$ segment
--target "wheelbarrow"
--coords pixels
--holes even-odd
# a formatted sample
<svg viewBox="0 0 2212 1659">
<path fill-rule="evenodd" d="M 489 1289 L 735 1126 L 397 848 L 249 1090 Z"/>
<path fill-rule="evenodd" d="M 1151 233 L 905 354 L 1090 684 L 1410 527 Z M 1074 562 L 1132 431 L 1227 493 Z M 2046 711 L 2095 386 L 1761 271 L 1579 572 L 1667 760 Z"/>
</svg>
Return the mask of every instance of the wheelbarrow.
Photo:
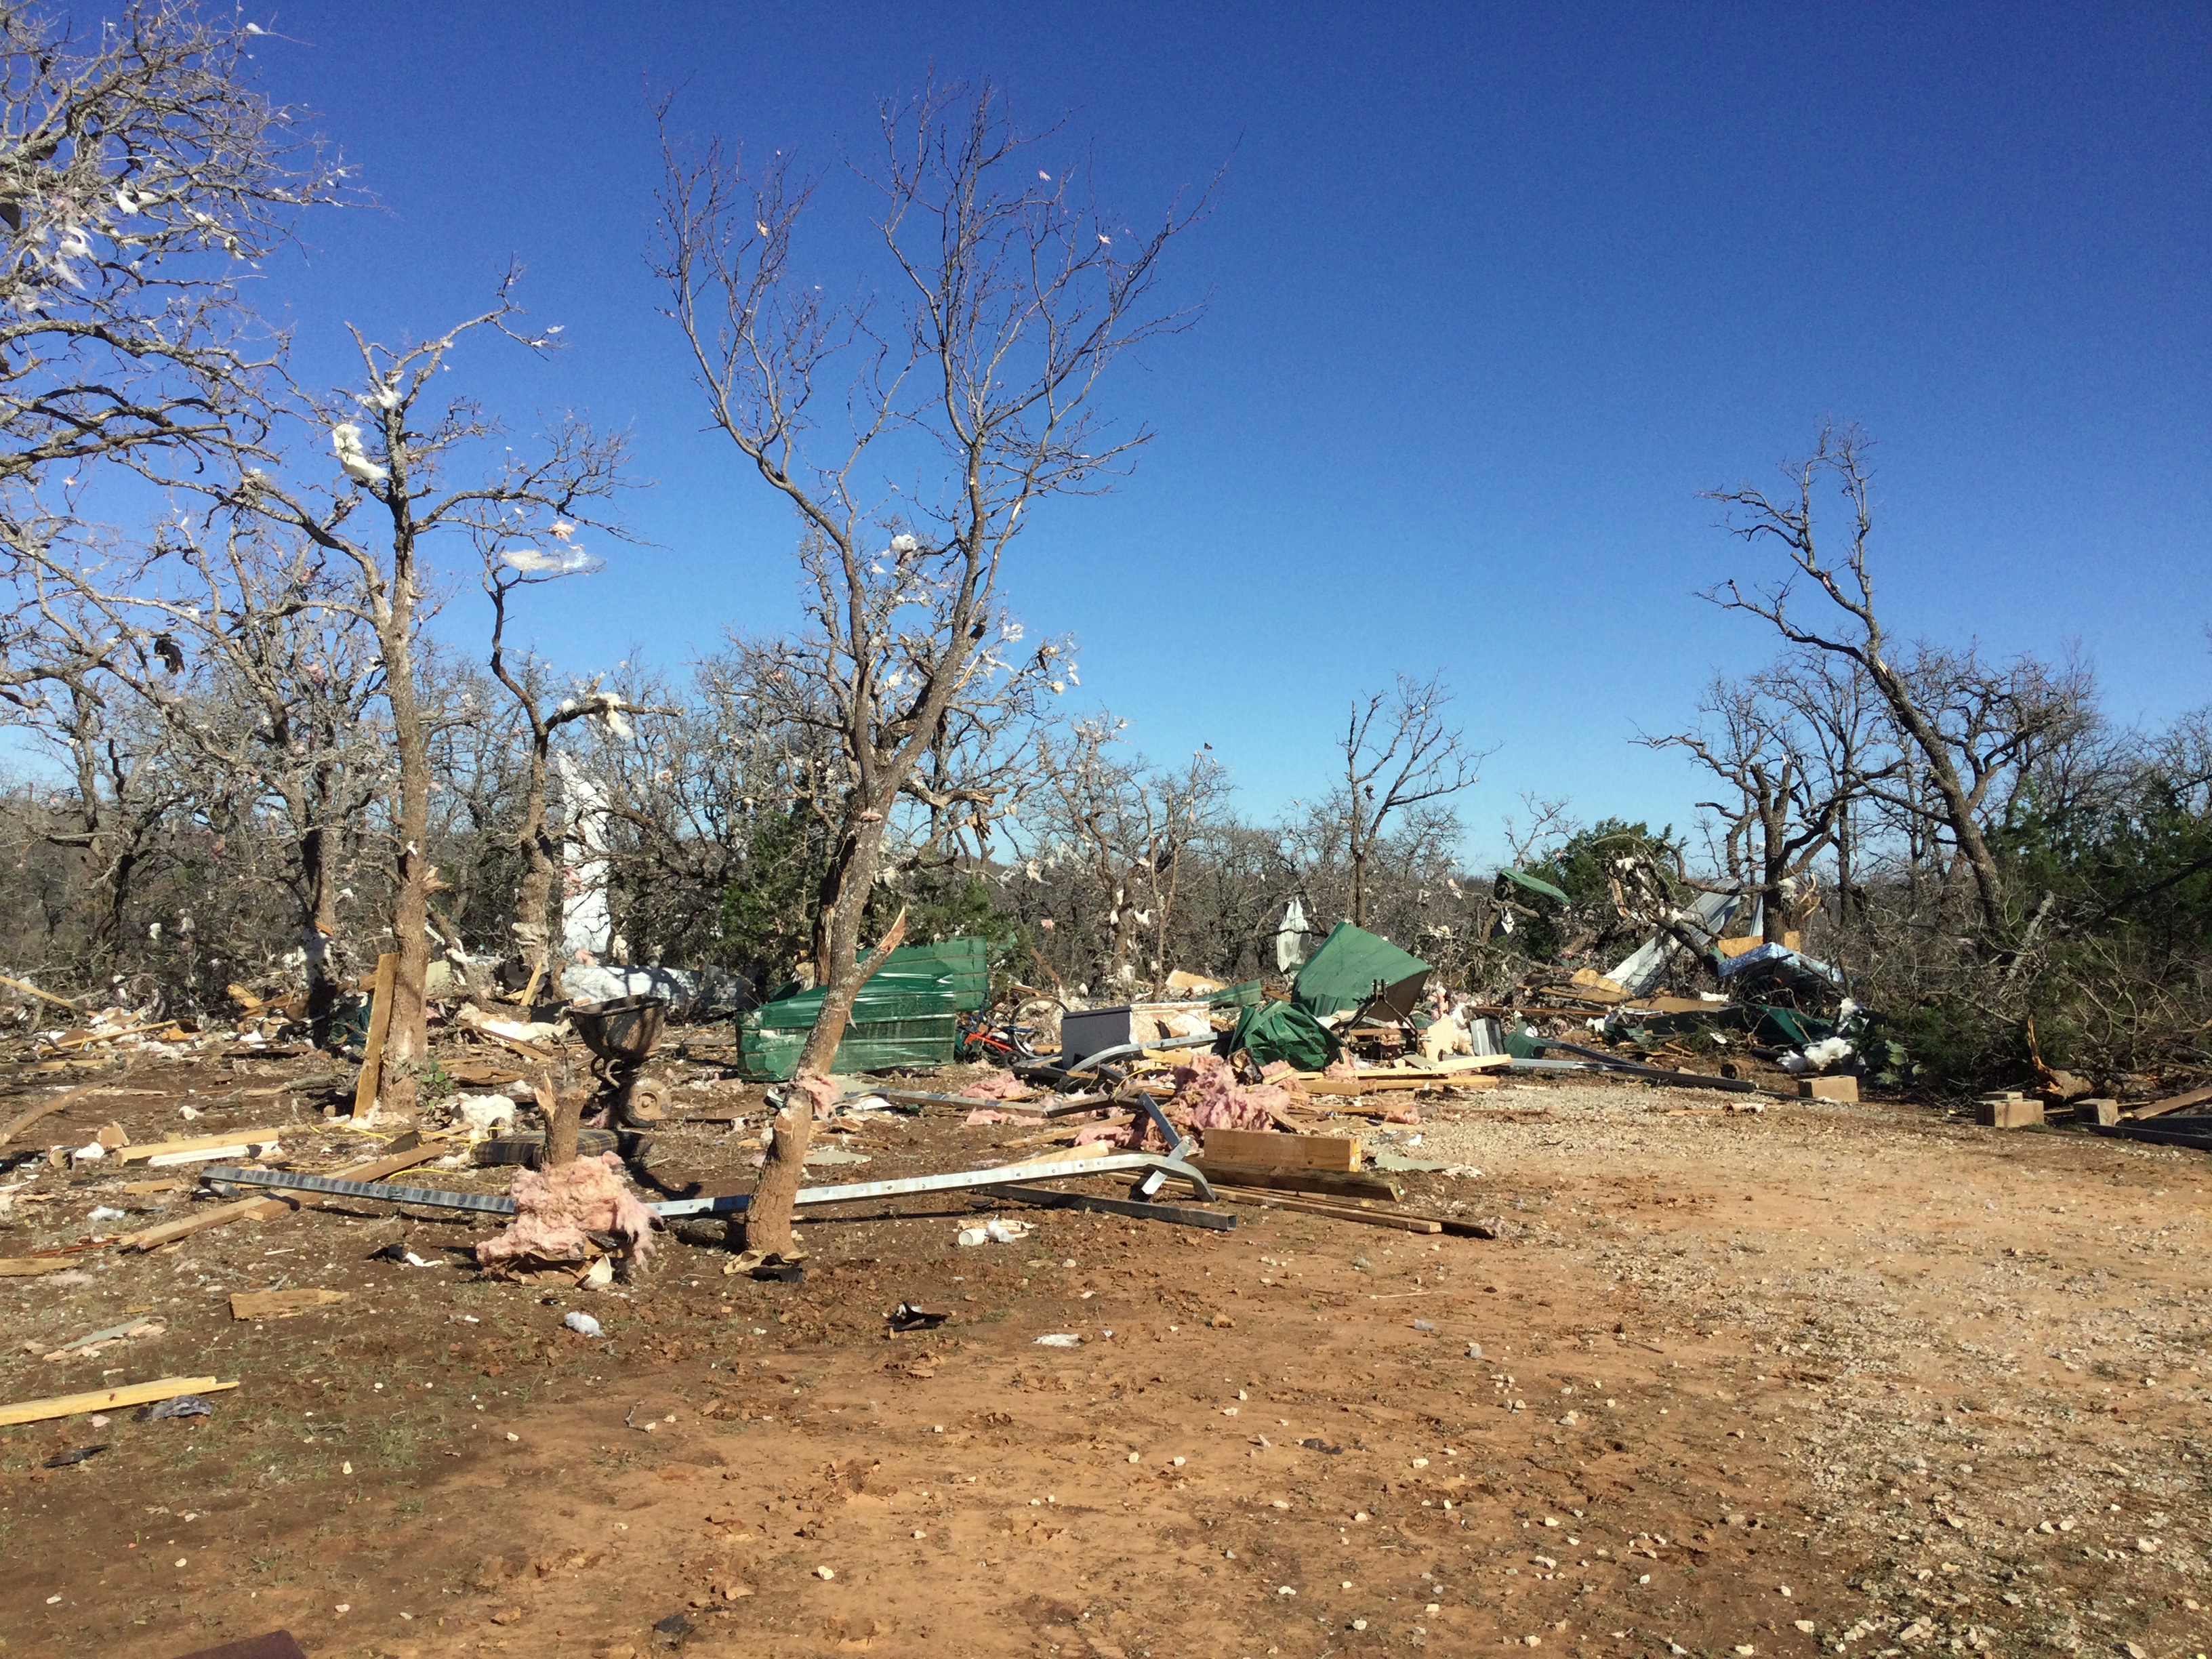
<svg viewBox="0 0 2212 1659">
<path fill-rule="evenodd" d="M 595 1058 L 592 1068 L 611 1110 L 610 1122 L 623 1127 L 644 1127 L 661 1121 L 662 1115 L 656 1104 L 637 1098 L 640 1070 L 658 1043 L 669 1006 L 664 998 L 634 996 L 594 1003 L 572 1004 L 567 1012 L 570 1024 Z"/>
</svg>

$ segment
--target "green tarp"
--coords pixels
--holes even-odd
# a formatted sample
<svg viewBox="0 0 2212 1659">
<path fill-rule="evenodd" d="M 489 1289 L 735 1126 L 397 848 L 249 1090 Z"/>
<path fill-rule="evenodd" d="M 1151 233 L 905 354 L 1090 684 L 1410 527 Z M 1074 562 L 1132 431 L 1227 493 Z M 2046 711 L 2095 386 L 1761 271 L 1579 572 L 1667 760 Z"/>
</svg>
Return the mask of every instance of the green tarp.
<svg viewBox="0 0 2212 1659">
<path fill-rule="evenodd" d="M 1346 922 L 1340 922 L 1297 974 L 1292 988 L 1295 1003 L 1315 1016 L 1323 1016 L 1357 1007 L 1369 999 L 1376 981 L 1389 988 L 1425 977 L 1431 969 L 1428 964 L 1382 939 Z"/>
<path fill-rule="evenodd" d="M 951 1064 L 956 1055 L 957 1014 L 982 1008 L 989 994 L 985 940 L 965 937 L 896 950 L 861 989 L 832 1065 L 842 1073 Z M 805 1039 L 820 1012 L 824 993 L 820 988 L 786 993 L 742 1016 L 738 1023 L 741 1073 L 755 1079 L 783 1080 L 793 1075 Z"/>
<path fill-rule="evenodd" d="M 1548 882 L 1519 871 L 1509 868 L 1500 868 L 1498 876 L 1530 893 L 1547 897 L 1564 905 L 1571 903 L 1569 897 L 1562 890 Z"/>
<path fill-rule="evenodd" d="M 1340 1047 L 1333 1033 L 1319 1024 L 1311 1014 L 1291 1002 L 1275 1001 L 1244 1010 L 1231 1038 L 1231 1053 L 1243 1048 L 1261 1066 L 1285 1060 L 1303 1072 L 1318 1072 L 1337 1057 Z"/>
</svg>

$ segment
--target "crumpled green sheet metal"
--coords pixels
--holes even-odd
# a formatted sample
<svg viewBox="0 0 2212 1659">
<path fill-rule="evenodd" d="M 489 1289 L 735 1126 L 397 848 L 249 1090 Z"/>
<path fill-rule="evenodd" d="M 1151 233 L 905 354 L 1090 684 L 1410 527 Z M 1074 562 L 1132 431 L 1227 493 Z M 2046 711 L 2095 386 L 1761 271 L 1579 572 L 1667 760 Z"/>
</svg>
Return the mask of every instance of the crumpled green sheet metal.
<svg viewBox="0 0 2212 1659">
<path fill-rule="evenodd" d="M 1571 904 L 1569 896 L 1554 884 L 1523 872 L 1510 868 L 1500 868 L 1498 876 L 1527 892 L 1550 899 L 1563 905 Z"/>
<path fill-rule="evenodd" d="M 1368 999 L 1376 981 L 1391 987 L 1430 973 L 1431 966 L 1389 941 L 1347 921 L 1339 923 L 1298 973 L 1293 985 L 1293 1001 L 1313 1015 L 1323 1016 L 1355 1008 Z"/>
<path fill-rule="evenodd" d="M 848 1028 L 841 1040 L 833 1064 L 842 1073 L 950 1065 L 957 1054 L 958 1013 L 980 1010 L 988 998 L 988 974 L 985 940 L 975 936 L 896 949 L 858 994 Z M 817 988 L 787 992 L 739 1018 L 740 1074 L 759 1081 L 788 1079 L 822 1006 L 824 991 Z"/>
<path fill-rule="evenodd" d="M 1261 1066 L 1279 1060 L 1287 1061 L 1302 1072 L 1320 1072 L 1341 1052 L 1337 1038 L 1305 1010 L 1289 1001 L 1274 1001 L 1245 1010 L 1240 1018 L 1231 1041 L 1231 1053 L 1243 1048 Z"/>
</svg>

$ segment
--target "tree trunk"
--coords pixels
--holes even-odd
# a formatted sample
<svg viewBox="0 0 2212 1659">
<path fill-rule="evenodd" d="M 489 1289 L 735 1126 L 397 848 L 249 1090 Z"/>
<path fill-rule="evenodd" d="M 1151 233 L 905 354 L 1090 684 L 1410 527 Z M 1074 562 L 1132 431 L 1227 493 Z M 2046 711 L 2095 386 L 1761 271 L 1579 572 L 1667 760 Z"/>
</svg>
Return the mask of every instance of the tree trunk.
<svg viewBox="0 0 2212 1659">
<path fill-rule="evenodd" d="M 555 842 L 547 831 L 547 751 L 544 739 L 532 744 L 522 820 L 516 840 L 525 860 L 524 873 L 517 889 L 514 933 L 530 983 L 544 982 L 545 990 L 557 993 L 558 974 L 553 964 L 549 915 L 556 863 Z"/>
<path fill-rule="evenodd" d="M 418 1065 L 426 1054 L 427 974 L 430 956 L 428 911 L 431 872 L 427 841 L 431 772 L 426 737 L 412 672 L 413 581 L 411 549 L 396 551 L 392 605 L 382 643 L 400 775 L 397 824 L 398 884 L 393 910 L 394 948 L 399 957 L 393 980 L 392 1009 L 379 1086 L 380 1107 L 401 1121 L 410 1121 L 416 1108 Z"/>
<path fill-rule="evenodd" d="M 343 963 L 336 959 L 337 935 L 333 834 L 327 824 L 317 822 L 301 836 L 301 848 L 305 917 L 301 939 L 306 969 L 307 1009 L 312 1041 L 319 1048 L 334 1046 L 333 1018 L 342 991 Z"/>
<path fill-rule="evenodd" d="M 1871 667 L 1875 684 L 1927 762 L 1929 776 L 1943 804 L 1943 815 L 1974 882 L 1984 927 L 1993 936 L 2002 920 L 2002 882 L 1996 864 L 1976 820 L 1969 797 L 1941 735 L 1917 707 L 1901 678 L 1879 658 L 1869 652 Z"/>
<path fill-rule="evenodd" d="M 744 1249 L 793 1255 L 792 1218 L 810 1140 L 817 1086 L 828 1077 L 860 990 L 903 939 L 907 917 L 903 909 L 864 964 L 859 961 L 858 943 L 861 916 L 880 856 L 880 827 L 867 824 L 848 842 L 855 855 L 839 877 L 839 897 L 824 932 L 832 955 L 833 970 L 824 981 L 823 1003 L 799 1057 L 791 1087 L 772 1123 L 773 1137 L 759 1182 L 742 1217 L 729 1230 Z M 866 880 L 859 862 L 866 859 Z"/>
</svg>

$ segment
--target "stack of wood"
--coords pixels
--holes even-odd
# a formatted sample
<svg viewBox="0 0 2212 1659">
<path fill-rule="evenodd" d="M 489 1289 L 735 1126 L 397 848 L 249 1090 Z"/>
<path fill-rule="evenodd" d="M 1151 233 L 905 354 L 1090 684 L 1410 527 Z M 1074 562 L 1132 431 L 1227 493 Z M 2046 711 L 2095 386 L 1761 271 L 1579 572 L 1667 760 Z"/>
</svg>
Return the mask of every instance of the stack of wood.
<svg viewBox="0 0 2212 1659">
<path fill-rule="evenodd" d="M 1361 1144 L 1353 1138 L 1222 1129 L 1203 1130 L 1203 1155 L 1192 1161 L 1224 1201 L 1287 1210 L 1411 1232 L 1489 1237 L 1494 1231 L 1479 1223 L 1412 1214 L 1393 1208 L 1404 1196 L 1399 1184 L 1382 1176 L 1360 1171 Z"/>
</svg>

